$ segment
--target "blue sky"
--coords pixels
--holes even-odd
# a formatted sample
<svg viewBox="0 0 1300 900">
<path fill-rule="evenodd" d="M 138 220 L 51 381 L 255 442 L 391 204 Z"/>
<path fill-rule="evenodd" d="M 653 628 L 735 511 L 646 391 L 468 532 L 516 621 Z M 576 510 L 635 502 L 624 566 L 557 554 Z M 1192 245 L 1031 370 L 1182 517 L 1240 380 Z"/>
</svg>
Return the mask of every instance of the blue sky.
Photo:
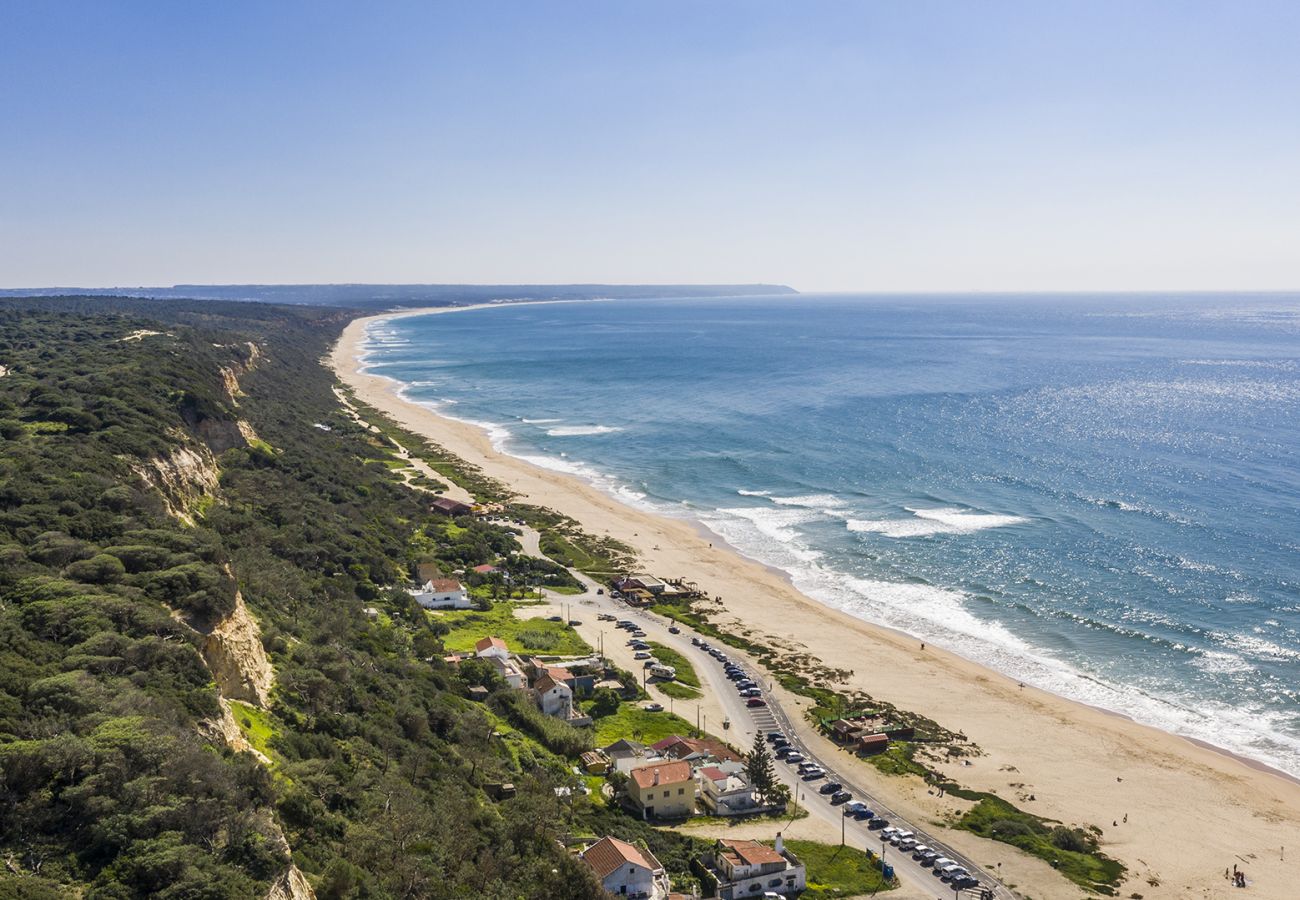
<svg viewBox="0 0 1300 900">
<path fill-rule="evenodd" d="M 711 2 L 117 3 L 48 1 L 0 6 L 0 286 L 169 284 L 179 282 L 781 282 L 810 290 L 1300 289 L 1300 4 L 1292 2 Z"/>
</svg>

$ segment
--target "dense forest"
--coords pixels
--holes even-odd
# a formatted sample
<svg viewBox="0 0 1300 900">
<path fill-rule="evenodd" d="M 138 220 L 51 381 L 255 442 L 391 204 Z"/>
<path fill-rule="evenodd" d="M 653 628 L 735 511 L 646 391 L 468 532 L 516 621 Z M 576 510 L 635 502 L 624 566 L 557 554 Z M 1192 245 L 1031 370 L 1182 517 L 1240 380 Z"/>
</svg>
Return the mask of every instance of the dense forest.
<svg viewBox="0 0 1300 900">
<path fill-rule="evenodd" d="M 574 812 L 555 789 L 570 776 L 564 759 L 539 746 L 502 740 L 498 710 L 466 700 L 469 686 L 441 661 L 439 637 L 401 587 L 416 562 L 412 549 L 428 518 L 420 496 L 391 476 L 375 437 L 343 414 L 322 357 L 351 313 L 343 310 L 241 303 L 72 297 L 0 301 L 0 896 L 113 898 L 309 896 L 308 883 L 319 897 L 591 897 L 599 887 L 558 843 Z M 514 781 L 516 796 L 497 803 L 484 788 L 500 779 Z"/>
</svg>

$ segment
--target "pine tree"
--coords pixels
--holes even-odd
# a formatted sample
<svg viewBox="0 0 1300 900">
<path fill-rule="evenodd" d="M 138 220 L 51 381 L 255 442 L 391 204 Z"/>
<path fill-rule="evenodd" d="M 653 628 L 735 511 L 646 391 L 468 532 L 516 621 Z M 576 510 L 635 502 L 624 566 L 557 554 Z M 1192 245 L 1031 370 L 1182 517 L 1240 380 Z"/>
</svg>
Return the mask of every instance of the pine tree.
<svg viewBox="0 0 1300 900">
<path fill-rule="evenodd" d="M 777 782 L 773 761 L 761 731 L 755 737 L 754 743 L 752 748 L 745 758 L 746 775 L 756 794 L 766 799 Z"/>
</svg>

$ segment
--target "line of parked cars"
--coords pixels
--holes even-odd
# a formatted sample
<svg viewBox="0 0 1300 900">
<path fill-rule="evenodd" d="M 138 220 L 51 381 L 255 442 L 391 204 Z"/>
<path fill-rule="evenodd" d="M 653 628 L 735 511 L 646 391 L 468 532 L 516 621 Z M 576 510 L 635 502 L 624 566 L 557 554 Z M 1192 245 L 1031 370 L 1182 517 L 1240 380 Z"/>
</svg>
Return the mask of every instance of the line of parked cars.
<svg viewBox="0 0 1300 900">
<path fill-rule="evenodd" d="M 881 831 L 881 838 L 891 843 L 900 850 L 909 853 L 921 866 L 931 868 L 932 874 L 954 887 L 963 889 L 978 886 L 978 880 L 972 877 L 966 868 L 927 845 L 920 843 L 913 832 L 896 828 L 886 828 Z"/>
</svg>

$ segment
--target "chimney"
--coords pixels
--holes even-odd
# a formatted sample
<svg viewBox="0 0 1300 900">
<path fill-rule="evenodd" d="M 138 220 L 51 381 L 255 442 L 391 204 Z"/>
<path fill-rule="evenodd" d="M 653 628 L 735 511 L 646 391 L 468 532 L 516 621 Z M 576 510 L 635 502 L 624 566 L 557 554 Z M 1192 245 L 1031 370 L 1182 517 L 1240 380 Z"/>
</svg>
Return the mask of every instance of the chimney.
<svg viewBox="0 0 1300 900">
<path fill-rule="evenodd" d="M 654 771 L 654 775 L 653 784 L 655 786 L 659 785 L 660 779 L 660 771 L 657 767 Z"/>
<path fill-rule="evenodd" d="M 775 851 L 779 854 L 784 854 L 784 845 L 782 835 L 779 831 L 775 838 Z"/>
</svg>

